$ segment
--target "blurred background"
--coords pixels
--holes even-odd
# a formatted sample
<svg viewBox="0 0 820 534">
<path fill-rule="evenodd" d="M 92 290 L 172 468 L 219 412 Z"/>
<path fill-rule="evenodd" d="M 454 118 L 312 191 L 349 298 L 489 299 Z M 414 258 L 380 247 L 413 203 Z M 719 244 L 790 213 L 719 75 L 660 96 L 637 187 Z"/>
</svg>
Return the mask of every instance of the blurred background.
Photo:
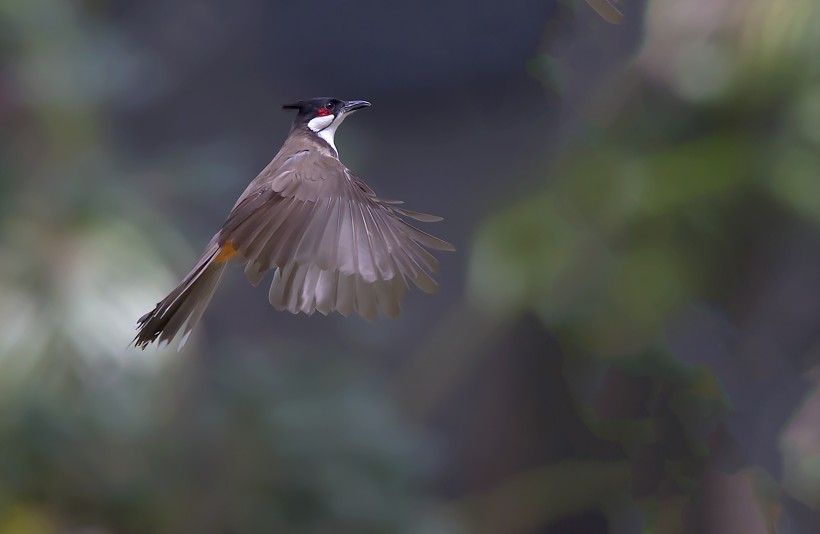
<svg viewBox="0 0 820 534">
<path fill-rule="evenodd" d="M 239 533 L 817 533 L 820 529 L 820 6 L 815 0 L 590 0 L 449 1 L 435 2 L 212 0 L 1 0 L 0 5 L 0 534 Z M 444 222 L 424 228 L 456 244 L 458 253 L 441 255 L 440 294 L 409 292 L 398 320 L 292 316 L 270 308 L 265 288 L 252 288 L 238 269 L 230 270 L 186 350 L 129 350 L 134 323 L 185 275 L 242 190 L 279 149 L 292 119 L 279 105 L 312 96 L 368 99 L 375 105 L 344 124 L 337 141 L 343 160 L 383 197 L 405 199 L 409 208 L 445 216 Z"/>
</svg>

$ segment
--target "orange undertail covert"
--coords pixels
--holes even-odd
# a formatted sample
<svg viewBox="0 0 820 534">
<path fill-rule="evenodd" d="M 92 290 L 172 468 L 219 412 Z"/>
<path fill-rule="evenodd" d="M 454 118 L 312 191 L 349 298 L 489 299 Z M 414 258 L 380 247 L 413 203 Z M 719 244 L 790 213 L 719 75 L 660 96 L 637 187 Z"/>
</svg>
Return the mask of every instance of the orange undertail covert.
<svg viewBox="0 0 820 534">
<path fill-rule="evenodd" d="M 220 249 L 220 250 L 214 259 L 214 263 L 222 263 L 228 261 L 238 253 L 229 240 Z"/>
</svg>

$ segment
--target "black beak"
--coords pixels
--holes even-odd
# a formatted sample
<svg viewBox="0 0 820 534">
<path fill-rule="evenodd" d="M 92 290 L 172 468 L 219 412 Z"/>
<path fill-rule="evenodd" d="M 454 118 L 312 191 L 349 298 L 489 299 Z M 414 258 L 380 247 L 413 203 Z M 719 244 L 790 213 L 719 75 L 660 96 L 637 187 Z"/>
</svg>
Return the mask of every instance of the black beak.
<svg viewBox="0 0 820 534">
<path fill-rule="evenodd" d="M 352 112 L 362 108 L 372 106 L 369 102 L 362 100 L 350 100 L 343 106 L 343 110 L 346 114 Z"/>
</svg>

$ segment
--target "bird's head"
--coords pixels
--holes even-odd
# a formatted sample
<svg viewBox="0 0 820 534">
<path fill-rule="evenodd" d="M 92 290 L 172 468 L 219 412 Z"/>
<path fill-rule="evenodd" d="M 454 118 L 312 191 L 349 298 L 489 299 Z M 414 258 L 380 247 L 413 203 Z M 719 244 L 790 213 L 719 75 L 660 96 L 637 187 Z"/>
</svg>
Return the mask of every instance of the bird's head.
<svg viewBox="0 0 820 534">
<path fill-rule="evenodd" d="M 334 98 L 322 97 L 298 101 L 292 104 L 283 105 L 284 110 L 295 109 L 299 111 L 293 123 L 293 129 L 304 127 L 313 132 L 323 139 L 335 150 L 334 137 L 336 129 L 349 114 L 359 109 L 370 106 L 369 102 L 362 100 L 354 100 L 346 101 Z"/>
</svg>

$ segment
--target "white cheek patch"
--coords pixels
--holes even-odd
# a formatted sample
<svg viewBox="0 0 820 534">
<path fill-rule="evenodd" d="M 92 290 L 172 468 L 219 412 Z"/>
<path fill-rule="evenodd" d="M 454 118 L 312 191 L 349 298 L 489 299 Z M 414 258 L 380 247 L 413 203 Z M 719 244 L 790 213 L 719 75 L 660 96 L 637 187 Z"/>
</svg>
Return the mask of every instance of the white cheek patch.
<svg viewBox="0 0 820 534">
<path fill-rule="evenodd" d="M 331 124 L 335 120 L 335 116 L 331 115 L 327 115 L 314 118 L 308 122 L 308 126 L 313 132 L 318 132 L 324 129 Z"/>
</svg>

